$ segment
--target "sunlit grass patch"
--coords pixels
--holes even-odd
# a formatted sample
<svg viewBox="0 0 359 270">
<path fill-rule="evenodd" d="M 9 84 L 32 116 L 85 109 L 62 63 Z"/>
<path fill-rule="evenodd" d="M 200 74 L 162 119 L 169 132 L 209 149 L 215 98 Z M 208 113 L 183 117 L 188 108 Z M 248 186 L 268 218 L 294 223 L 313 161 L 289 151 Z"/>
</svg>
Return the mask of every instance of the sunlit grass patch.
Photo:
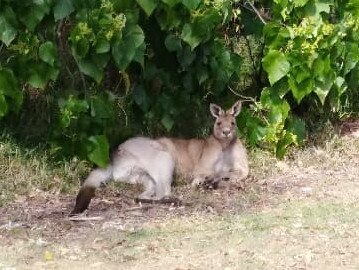
<svg viewBox="0 0 359 270">
<path fill-rule="evenodd" d="M 225 215 L 221 216 L 213 215 L 195 215 L 184 218 L 174 218 L 161 222 L 151 223 L 139 230 L 129 233 L 128 236 L 132 241 L 140 241 L 157 237 L 180 237 L 193 236 L 197 234 L 224 235 L 238 234 L 245 238 L 256 232 L 265 232 L 270 233 L 273 229 L 278 228 L 313 230 L 323 230 L 329 232 L 335 229 L 337 225 L 342 224 L 355 225 L 359 217 L 359 209 L 354 204 L 342 204 L 327 202 L 305 201 L 297 201 L 287 202 L 274 208 L 257 212 L 252 212 L 235 215 Z"/>
</svg>

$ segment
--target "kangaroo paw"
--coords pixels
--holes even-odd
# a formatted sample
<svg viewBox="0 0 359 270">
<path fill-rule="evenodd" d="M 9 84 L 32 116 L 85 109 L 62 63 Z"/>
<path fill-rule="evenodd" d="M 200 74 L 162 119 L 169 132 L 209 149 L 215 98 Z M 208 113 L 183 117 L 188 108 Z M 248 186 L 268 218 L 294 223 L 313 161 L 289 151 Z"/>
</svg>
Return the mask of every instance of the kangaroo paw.
<svg viewBox="0 0 359 270">
<path fill-rule="evenodd" d="M 191 183 L 192 188 L 197 188 L 201 186 L 206 180 L 204 180 L 200 178 L 194 178 Z"/>
<path fill-rule="evenodd" d="M 222 179 L 211 177 L 206 177 L 204 182 L 202 183 L 202 187 L 205 189 L 217 189 L 220 181 Z"/>
<path fill-rule="evenodd" d="M 83 212 L 83 211 L 87 209 L 91 201 L 91 200 L 95 195 L 95 188 L 93 187 L 82 187 L 79 192 L 76 198 L 76 203 L 74 208 L 70 214 L 69 215 L 69 216 L 73 216 Z"/>
</svg>

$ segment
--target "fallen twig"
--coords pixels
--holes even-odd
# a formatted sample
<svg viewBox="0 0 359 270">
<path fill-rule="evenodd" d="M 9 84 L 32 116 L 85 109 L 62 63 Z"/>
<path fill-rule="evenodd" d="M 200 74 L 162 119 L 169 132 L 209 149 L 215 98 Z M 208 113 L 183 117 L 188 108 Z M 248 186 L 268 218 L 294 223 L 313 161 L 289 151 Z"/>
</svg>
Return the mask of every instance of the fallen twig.
<svg viewBox="0 0 359 270">
<path fill-rule="evenodd" d="M 125 209 L 124 212 L 127 212 L 139 210 L 146 210 L 150 209 L 154 207 L 154 205 L 145 205 L 147 206 L 140 205 L 142 206 L 138 206 Z"/>
<path fill-rule="evenodd" d="M 102 220 L 105 218 L 101 216 L 90 217 L 80 216 L 73 216 L 68 218 L 68 219 L 72 221 L 97 221 Z"/>
<path fill-rule="evenodd" d="M 0 226 L 0 229 L 5 229 L 10 230 L 16 228 L 22 227 L 26 228 L 30 228 L 30 224 L 20 223 L 9 221 L 8 223 Z"/>
</svg>

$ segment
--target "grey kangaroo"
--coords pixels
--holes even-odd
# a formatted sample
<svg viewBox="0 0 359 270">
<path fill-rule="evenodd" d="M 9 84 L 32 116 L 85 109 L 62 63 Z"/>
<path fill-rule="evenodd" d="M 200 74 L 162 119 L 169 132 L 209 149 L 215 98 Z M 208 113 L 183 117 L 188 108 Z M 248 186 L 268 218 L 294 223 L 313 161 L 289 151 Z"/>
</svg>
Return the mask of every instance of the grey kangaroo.
<svg viewBox="0 0 359 270">
<path fill-rule="evenodd" d="M 144 186 L 144 190 L 138 197 L 138 201 L 164 201 L 171 196 L 171 185 L 174 174 L 184 177 L 194 186 L 209 183 L 214 186 L 221 180 L 241 181 L 249 175 L 249 168 L 246 150 L 241 142 L 237 137 L 237 130 L 235 117 L 240 113 L 241 102 L 237 101 L 229 110 L 225 111 L 217 105 L 210 104 L 210 113 L 215 117 L 215 121 L 212 135 L 205 139 L 179 139 L 163 137 L 156 139 L 137 137 L 127 140 L 118 147 L 111 163 L 108 167 L 103 169 L 99 168 L 92 171 L 84 182 L 76 198 L 76 203 L 71 215 L 83 212 L 88 206 L 100 184 L 111 180 L 125 182 L 134 184 L 139 183 Z"/>
</svg>

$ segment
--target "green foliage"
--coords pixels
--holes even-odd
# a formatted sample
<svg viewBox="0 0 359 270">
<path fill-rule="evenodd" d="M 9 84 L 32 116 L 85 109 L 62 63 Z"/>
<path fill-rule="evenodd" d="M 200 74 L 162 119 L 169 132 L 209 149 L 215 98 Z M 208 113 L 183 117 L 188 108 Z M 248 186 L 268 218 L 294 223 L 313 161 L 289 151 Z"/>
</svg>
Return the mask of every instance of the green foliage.
<svg viewBox="0 0 359 270">
<path fill-rule="evenodd" d="M 290 64 L 283 53 L 275 50 L 270 50 L 263 59 L 263 64 L 264 68 L 268 73 L 268 77 L 271 85 L 275 84 L 275 83 L 286 75 L 290 70 Z"/>
<path fill-rule="evenodd" d="M 7 46 L 12 42 L 15 37 L 17 33 L 16 29 L 12 26 L 10 22 L 11 18 L 8 18 L 13 15 L 11 9 L 5 9 L 4 11 L 0 13 L 0 40 L 6 44 Z"/>
<path fill-rule="evenodd" d="M 146 13 L 148 17 L 149 16 L 150 16 L 158 4 L 158 1 L 156 0 L 136 0 L 137 2 Z"/>
<path fill-rule="evenodd" d="M 57 56 L 55 45 L 54 46 L 53 42 L 48 41 L 39 46 L 39 55 L 40 59 L 47 63 L 51 66 L 54 66 Z"/>
<path fill-rule="evenodd" d="M 264 27 L 265 44 L 266 48 L 263 60 L 263 66 L 268 75 L 270 86 L 261 93 L 261 104 L 267 107 L 270 111 L 269 118 L 270 128 L 276 129 L 280 134 L 276 143 L 276 151 L 278 156 L 283 156 L 285 148 L 289 145 L 298 141 L 298 137 L 303 129 L 303 123 L 294 125 L 297 129 L 290 130 L 290 107 L 286 101 L 292 96 L 298 105 L 304 100 L 317 111 L 323 111 L 326 115 L 339 110 L 341 99 L 347 88 L 347 79 L 358 63 L 358 37 L 357 32 L 359 25 L 359 20 L 352 15 L 353 10 L 347 11 L 345 2 L 336 5 L 330 2 L 316 1 L 297 1 L 289 2 L 273 1 L 273 21 Z M 278 103 L 285 104 L 286 109 L 278 109 Z M 353 88 L 358 89 L 358 84 L 353 84 Z"/>
<path fill-rule="evenodd" d="M 310 117 L 332 117 L 340 112 L 343 102 L 347 102 L 358 89 L 359 35 L 358 7 L 356 0 L 340 1 L 306 0 L 253 2 L 254 6 L 270 10 L 271 20 L 264 25 L 246 3 L 227 0 L 101 0 L 27 1 L 23 2 L 2 0 L 0 7 L 0 118 L 23 119 L 30 116 L 28 104 L 22 105 L 25 96 L 26 103 L 40 95 L 46 96 L 46 110 L 42 114 L 48 114 L 46 125 L 50 125 L 48 134 L 43 139 L 48 141 L 55 152 L 85 158 L 100 166 L 106 165 L 110 148 L 129 136 L 140 133 L 152 135 L 173 134 L 180 136 L 204 135 L 203 125 L 207 120 L 209 100 L 232 104 L 235 98 L 227 88 L 237 84 L 237 91 L 245 90 L 256 101 L 243 111 L 239 119 L 239 130 L 251 145 L 260 145 L 270 149 L 281 158 L 290 146 L 300 144 L 305 138 L 306 114 L 302 111 L 315 112 Z M 252 85 L 240 84 L 244 73 L 251 76 Z M 258 61 L 254 57 L 251 39 L 256 44 Z M 18 118 L 9 112 L 20 113 Z M 249 57 L 242 53 L 249 50 Z M 245 41 L 244 50 L 240 40 Z"/>
<path fill-rule="evenodd" d="M 0 68 L 0 117 L 2 117 L 9 111 L 17 111 L 20 109 L 22 102 L 22 94 L 19 88 L 18 83 L 13 73 L 10 69 L 4 68 Z"/>
<path fill-rule="evenodd" d="M 108 163 L 109 159 L 109 145 L 106 136 L 102 135 L 97 135 L 99 136 L 92 136 L 88 138 L 88 143 L 86 144 L 87 148 L 88 156 L 89 160 L 93 162 L 101 167 L 105 167 Z"/>
<path fill-rule="evenodd" d="M 57 1 L 53 9 L 54 17 L 55 21 L 61 20 L 69 15 L 75 10 L 74 6 L 72 2 L 74 2 L 71 0 L 64 0 L 60 1 Z"/>
<path fill-rule="evenodd" d="M 109 157 L 109 145 L 105 131 L 110 132 L 111 127 L 115 125 L 114 115 L 115 105 L 113 96 L 107 93 L 92 96 L 87 99 L 80 99 L 70 95 L 67 100 L 59 99 L 60 117 L 58 124 L 55 128 L 52 139 L 56 146 L 61 139 L 61 144 L 57 149 L 58 152 L 68 154 L 77 153 L 80 157 L 85 158 L 93 162 L 102 168 L 108 163 Z"/>
</svg>

